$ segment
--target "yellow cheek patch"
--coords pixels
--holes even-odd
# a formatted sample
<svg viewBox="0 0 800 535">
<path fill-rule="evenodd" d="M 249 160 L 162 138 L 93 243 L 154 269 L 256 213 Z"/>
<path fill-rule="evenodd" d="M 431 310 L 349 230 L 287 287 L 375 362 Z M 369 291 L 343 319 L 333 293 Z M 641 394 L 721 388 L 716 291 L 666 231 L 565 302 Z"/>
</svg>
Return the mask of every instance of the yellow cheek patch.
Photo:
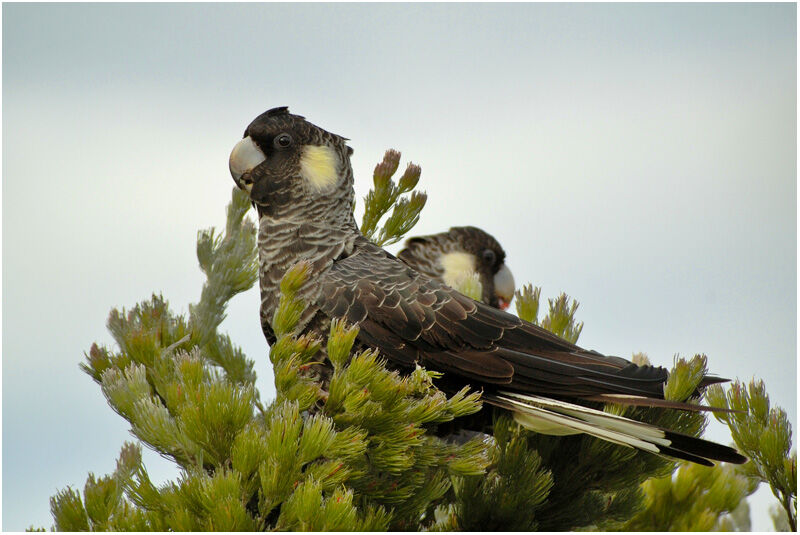
<svg viewBox="0 0 800 535">
<path fill-rule="evenodd" d="M 444 270 L 443 277 L 443 281 L 448 285 L 454 288 L 458 288 L 465 280 L 472 277 L 475 273 L 475 256 L 468 253 L 462 252 L 450 252 L 441 256 L 440 263 Z"/>
<path fill-rule="evenodd" d="M 326 146 L 319 146 L 309 145 L 304 147 L 300 162 L 301 170 L 301 175 L 316 191 L 323 191 L 335 186 L 338 181 L 339 167 L 339 160 L 338 156 L 333 148 Z"/>
</svg>

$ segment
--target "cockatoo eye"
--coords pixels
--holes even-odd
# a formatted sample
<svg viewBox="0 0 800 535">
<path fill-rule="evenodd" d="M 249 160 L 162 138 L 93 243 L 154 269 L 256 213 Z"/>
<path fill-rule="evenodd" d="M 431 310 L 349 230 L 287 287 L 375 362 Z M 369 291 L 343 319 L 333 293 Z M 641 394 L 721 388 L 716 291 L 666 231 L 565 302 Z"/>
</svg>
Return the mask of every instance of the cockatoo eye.
<svg viewBox="0 0 800 535">
<path fill-rule="evenodd" d="M 486 249 L 481 252 L 482 261 L 487 265 L 494 265 L 496 260 L 496 256 L 494 252 L 490 249 Z"/>
<path fill-rule="evenodd" d="M 282 133 L 274 138 L 274 144 L 276 148 L 285 148 L 289 147 L 292 143 L 292 139 L 290 135 L 286 133 Z"/>
</svg>

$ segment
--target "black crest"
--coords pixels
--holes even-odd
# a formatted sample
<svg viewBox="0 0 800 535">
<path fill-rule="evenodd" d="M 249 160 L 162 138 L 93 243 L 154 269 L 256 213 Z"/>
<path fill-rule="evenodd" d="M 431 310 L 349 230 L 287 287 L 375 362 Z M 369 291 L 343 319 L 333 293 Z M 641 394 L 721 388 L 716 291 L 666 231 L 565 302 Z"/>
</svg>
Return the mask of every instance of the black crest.
<svg viewBox="0 0 800 535">
<path fill-rule="evenodd" d="M 262 115 L 265 117 L 274 117 L 284 115 L 289 115 L 288 106 L 284 106 L 282 107 L 276 107 L 271 109 L 267 111 Z"/>
<path fill-rule="evenodd" d="M 294 119 L 303 121 L 305 118 L 301 116 L 291 114 L 287 105 L 270 109 L 256 117 L 251 123 L 245 131 L 244 135 L 246 136 L 248 129 L 252 126 L 271 119 L 282 118 L 280 119 L 290 120 Z"/>
<path fill-rule="evenodd" d="M 281 117 L 292 117 L 303 120 L 306 119 L 302 116 L 290 114 L 288 106 L 283 106 L 270 109 L 259 116 L 257 119 L 263 119 Z"/>
</svg>

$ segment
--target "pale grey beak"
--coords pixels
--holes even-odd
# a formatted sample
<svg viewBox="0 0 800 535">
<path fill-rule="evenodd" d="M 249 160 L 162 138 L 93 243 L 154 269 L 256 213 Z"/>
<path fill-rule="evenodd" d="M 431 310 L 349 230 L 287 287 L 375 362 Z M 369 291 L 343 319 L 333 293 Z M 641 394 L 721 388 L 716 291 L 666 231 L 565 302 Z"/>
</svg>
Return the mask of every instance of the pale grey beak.
<svg viewBox="0 0 800 535">
<path fill-rule="evenodd" d="M 512 274 L 505 264 L 503 264 L 494 277 L 495 293 L 499 301 L 501 309 L 506 309 L 513 298 L 515 290 L 515 282 Z"/>
<path fill-rule="evenodd" d="M 240 181 L 242 175 L 251 170 L 261 163 L 266 160 L 266 156 L 250 137 L 247 136 L 237 143 L 234 147 L 230 155 L 229 162 L 229 167 L 232 177 L 239 186 L 249 190 L 252 186 L 252 182 L 248 184 L 242 184 Z"/>
</svg>

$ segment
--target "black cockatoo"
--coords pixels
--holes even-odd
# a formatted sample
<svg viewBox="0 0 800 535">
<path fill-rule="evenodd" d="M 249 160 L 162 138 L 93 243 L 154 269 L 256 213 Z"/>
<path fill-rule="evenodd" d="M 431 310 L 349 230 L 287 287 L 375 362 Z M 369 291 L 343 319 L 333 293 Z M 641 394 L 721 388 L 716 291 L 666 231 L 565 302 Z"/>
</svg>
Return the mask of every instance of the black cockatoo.
<svg viewBox="0 0 800 535">
<path fill-rule="evenodd" d="M 515 420 L 528 429 L 557 435 L 583 433 L 626 446 L 711 466 L 713 460 L 740 463 L 747 460 L 732 448 L 600 411 L 576 403 L 583 400 L 676 406 L 691 410 L 696 406 L 663 401 L 663 387 L 668 374 L 662 367 L 638 366 L 626 360 L 583 349 L 517 317 L 464 296 L 443 283 L 413 269 L 365 238 L 360 232 L 353 215 L 354 190 L 349 148 L 345 138 L 331 133 L 280 107 L 264 112 L 251 122 L 229 156 L 230 171 L 237 185 L 248 193 L 259 215 L 258 244 L 262 327 L 270 344 L 275 338 L 270 323 L 280 298 L 279 283 L 285 272 L 300 260 L 310 264 L 310 275 L 297 295 L 308 305 L 300 320 L 300 330 L 326 338 L 333 318 L 341 318 L 360 327 L 357 340 L 362 347 L 375 347 L 395 368 L 412 368 L 417 364 L 443 373 L 446 384 L 482 389 L 484 402 L 511 412 Z M 719 381 L 715 378 L 707 377 L 705 384 Z"/>
<path fill-rule="evenodd" d="M 422 274 L 435 278 L 456 289 L 467 278 L 476 277 L 481 286 L 481 302 L 505 311 L 513 297 L 515 289 L 513 275 L 505 263 L 506 253 L 494 237 L 477 227 L 451 227 L 447 232 L 411 238 L 406 241 L 404 249 L 397 254 L 398 258 Z"/>
</svg>

